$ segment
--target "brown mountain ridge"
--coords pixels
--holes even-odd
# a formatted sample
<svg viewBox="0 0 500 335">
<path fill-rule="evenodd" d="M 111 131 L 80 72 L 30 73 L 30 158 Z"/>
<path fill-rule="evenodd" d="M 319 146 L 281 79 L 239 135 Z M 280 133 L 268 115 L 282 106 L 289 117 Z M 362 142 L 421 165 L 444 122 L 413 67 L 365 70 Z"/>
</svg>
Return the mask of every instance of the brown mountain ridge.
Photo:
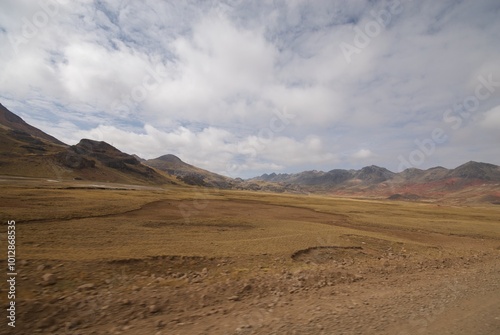
<svg viewBox="0 0 500 335">
<path fill-rule="evenodd" d="M 45 178 L 57 180 L 69 180 L 73 179 L 116 183 L 139 184 L 153 184 L 157 185 L 173 183 L 175 179 L 141 163 L 134 157 L 120 151 L 107 143 L 84 139 L 75 145 L 69 146 L 40 130 L 28 124 L 21 118 L 0 105 L 0 175 Z"/>
<path fill-rule="evenodd" d="M 69 180 L 73 179 L 104 182 L 151 185 L 179 184 L 226 189 L 237 189 L 278 192 L 318 193 L 354 197 L 385 198 L 397 200 L 445 200 L 455 201 L 500 203 L 500 167 L 496 165 L 471 161 L 453 169 L 436 167 L 425 170 L 411 168 L 398 173 L 391 172 L 385 168 L 373 165 L 357 170 L 334 169 L 327 172 L 313 170 L 292 174 L 267 174 L 246 180 L 230 178 L 208 171 L 186 163 L 176 156 L 169 154 L 153 159 L 144 160 L 138 156 L 125 153 L 105 142 L 83 139 L 77 144 L 70 146 L 32 126 L 0 104 L 0 175 L 47 178 L 58 180 Z"/>
</svg>

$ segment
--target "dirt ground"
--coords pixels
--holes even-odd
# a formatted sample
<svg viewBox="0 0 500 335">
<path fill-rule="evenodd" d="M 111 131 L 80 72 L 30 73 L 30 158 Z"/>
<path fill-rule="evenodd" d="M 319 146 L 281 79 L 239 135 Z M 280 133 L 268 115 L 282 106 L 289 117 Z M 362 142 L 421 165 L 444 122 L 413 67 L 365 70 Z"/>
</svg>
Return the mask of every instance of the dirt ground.
<svg viewBox="0 0 500 335">
<path fill-rule="evenodd" d="M 452 226 L 447 234 L 440 225 L 429 224 L 426 229 L 404 224 L 413 220 L 426 219 L 420 204 L 407 210 L 408 221 L 383 225 L 377 213 L 384 204 L 356 201 L 349 206 L 333 201 L 330 207 L 310 209 L 319 202 L 315 199 L 217 194 L 185 213 L 184 202 L 170 195 L 150 199 L 135 209 L 117 209 L 112 213 L 57 218 L 41 217 L 17 224 L 19 248 L 15 330 L 2 323 L 0 334 L 190 334 L 386 334 L 407 335 L 414 334 L 495 335 L 500 333 L 500 220 L 497 209 L 476 209 L 489 215 L 481 217 L 470 208 L 480 227 L 468 233 L 455 234 Z M 445 222 L 453 222 L 463 215 L 459 208 L 439 212 Z M 373 211 L 373 224 L 353 212 L 353 207 L 364 213 Z M 2 286 L 1 305 L 6 306 L 7 287 Z M 6 259 L 1 259 L 2 268 L 6 268 Z M 6 237 L 2 231 L 2 246 Z"/>
</svg>

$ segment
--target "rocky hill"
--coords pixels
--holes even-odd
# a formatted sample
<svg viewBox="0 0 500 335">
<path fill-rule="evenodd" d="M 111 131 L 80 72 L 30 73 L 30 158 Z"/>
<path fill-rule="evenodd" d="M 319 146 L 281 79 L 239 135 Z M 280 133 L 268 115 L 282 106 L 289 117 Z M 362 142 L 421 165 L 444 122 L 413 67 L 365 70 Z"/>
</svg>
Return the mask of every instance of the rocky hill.
<svg viewBox="0 0 500 335">
<path fill-rule="evenodd" d="M 0 105 L 0 174 L 14 176 L 49 178 L 56 180 L 67 180 L 74 179 L 94 181 L 111 182 L 135 184 L 152 184 L 157 185 L 174 183 L 175 179 L 152 168 L 144 165 L 134 157 L 123 152 L 104 142 L 99 142 L 86 139 L 81 140 L 77 145 L 69 146 L 40 130 L 28 124 L 21 118 Z"/>
<path fill-rule="evenodd" d="M 186 163 L 176 156 L 171 154 L 167 154 L 153 159 L 145 160 L 143 164 L 152 167 L 176 177 L 181 181 L 189 185 L 209 187 L 214 187 L 224 189 L 230 189 L 235 187 L 235 185 L 239 183 L 235 180 L 194 166 Z"/>
<path fill-rule="evenodd" d="M 66 146 L 66 144 L 36 128 L 28 124 L 21 118 L 7 109 L 0 103 L 0 126 L 3 135 L 10 135 L 11 139 L 34 144 L 35 145 L 40 145 L 40 140 L 44 141 L 44 142 L 62 146 Z M 8 149 L 7 147 L 3 147 L 3 149 Z"/>
</svg>

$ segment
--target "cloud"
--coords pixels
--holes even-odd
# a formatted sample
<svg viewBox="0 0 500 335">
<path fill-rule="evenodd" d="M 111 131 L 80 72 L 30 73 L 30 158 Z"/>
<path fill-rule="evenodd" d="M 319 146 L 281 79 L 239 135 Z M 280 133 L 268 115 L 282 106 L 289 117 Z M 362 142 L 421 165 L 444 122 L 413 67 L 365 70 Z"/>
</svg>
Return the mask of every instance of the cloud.
<svg viewBox="0 0 500 335">
<path fill-rule="evenodd" d="M 492 76 L 494 82 L 500 81 L 500 46 L 497 42 L 500 4 L 493 0 L 479 0 L 474 2 L 440 1 L 275 1 L 271 2 L 201 1 L 124 2 L 115 0 L 105 2 L 49 0 L 34 5 L 28 1 L 7 0 L 2 6 L 0 17 L 0 43 L 8 47 L 0 49 L 0 100 L 36 126 L 72 144 L 85 137 L 105 140 L 128 152 L 150 158 L 173 152 L 190 163 L 220 172 L 248 176 L 273 170 L 294 171 L 305 169 L 359 168 L 363 164 L 375 164 L 396 170 L 399 155 L 408 156 L 416 147 L 415 140 L 427 139 L 435 128 L 442 128 L 449 137 L 421 167 L 439 164 L 452 167 L 456 162 L 474 159 L 500 164 L 499 155 L 492 155 L 491 141 L 498 127 L 496 106 L 500 105 L 500 88 L 493 85 L 491 94 L 457 130 L 442 117 L 450 107 L 456 117 L 465 98 L 473 96 L 480 77 Z M 361 31 L 369 41 L 348 63 L 340 47 L 342 43 L 354 44 Z M 387 13 L 396 3 L 401 5 L 381 24 L 380 13 Z M 284 122 L 276 116 L 285 112 L 292 116 Z M 367 33 L 367 28 L 378 24 L 378 33 Z M 273 137 L 265 142 L 262 134 Z"/>
<path fill-rule="evenodd" d="M 203 129 L 200 133 L 181 126 L 169 132 L 163 131 L 148 123 L 141 129 L 124 130 L 113 126 L 107 126 L 101 125 L 90 130 L 80 131 L 71 123 L 62 123 L 48 126 L 53 134 L 61 134 L 60 138 L 71 144 L 77 143 L 81 138 L 89 138 L 100 141 L 105 141 L 128 153 L 141 153 L 141 157 L 148 159 L 155 158 L 167 152 L 177 155 L 191 164 L 213 171 L 234 177 L 246 171 L 265 171 L 265 169 L 282 170 L 292 162 L 296 164 L 313 163 L 335 162 L 337 158 L 326 150 L 320 138 L 312 136 L 299 141 L 295 139 L 283 136 L 268 138 L 252 135 L 237 139 L 234 134 L 222 129 L 211 127 Z M 70 137 L 64 137 L 64 128 L 74 131 Z"/>
<path fill-rule="evenodd" d="M 481 125 L 486 128 L 491 128 L 496 130 L 500 130 L 500 105 L 489 110 L 484 114 L 484 118 L 481 122 Z"/>
<path fill-rule="evenodd" d="M 357 159 L 364 159 L 369 158 L 374 156 L 374 154 L 370 151 L 372 150 L 366 149 L 361 149 L 352 154 L 352 158 Z"/>
</svg>

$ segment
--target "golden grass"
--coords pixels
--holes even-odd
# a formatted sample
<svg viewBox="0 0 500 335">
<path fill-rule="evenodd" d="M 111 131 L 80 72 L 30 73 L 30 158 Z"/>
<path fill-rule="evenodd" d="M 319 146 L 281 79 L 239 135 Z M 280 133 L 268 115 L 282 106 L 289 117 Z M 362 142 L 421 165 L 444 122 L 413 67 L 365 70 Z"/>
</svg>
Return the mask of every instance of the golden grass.
<svg viewBox="0 0 500 335">
<path fill-rule="evenodd" d="M 180 187 L 137 190 L 63 189 L 61 184 L 35 188 L 27 185 L 2 185 L 1 221 L 16 220 L 19 257 L 31 259 L 87 260 L 137 258 L 161 255 L 175 255 L 221 257 L 246 257 L 264 255 L 288 258 L 295 251 L 316 246 L 360 246 L 378 248 L 403 245 L 409 250 L 431 247 L 435 249 L 445 247 L 458 248 L 461 240 L 448 241 L 444 238 L 450 234 L 477 238 L 477 243 L 495 247 L 500 246 L 500 210 L 494 207 L 480 208 L 461 208 L 429 204 L 346 199 L 317 196 L 212 190 Z"/>
</svg>

